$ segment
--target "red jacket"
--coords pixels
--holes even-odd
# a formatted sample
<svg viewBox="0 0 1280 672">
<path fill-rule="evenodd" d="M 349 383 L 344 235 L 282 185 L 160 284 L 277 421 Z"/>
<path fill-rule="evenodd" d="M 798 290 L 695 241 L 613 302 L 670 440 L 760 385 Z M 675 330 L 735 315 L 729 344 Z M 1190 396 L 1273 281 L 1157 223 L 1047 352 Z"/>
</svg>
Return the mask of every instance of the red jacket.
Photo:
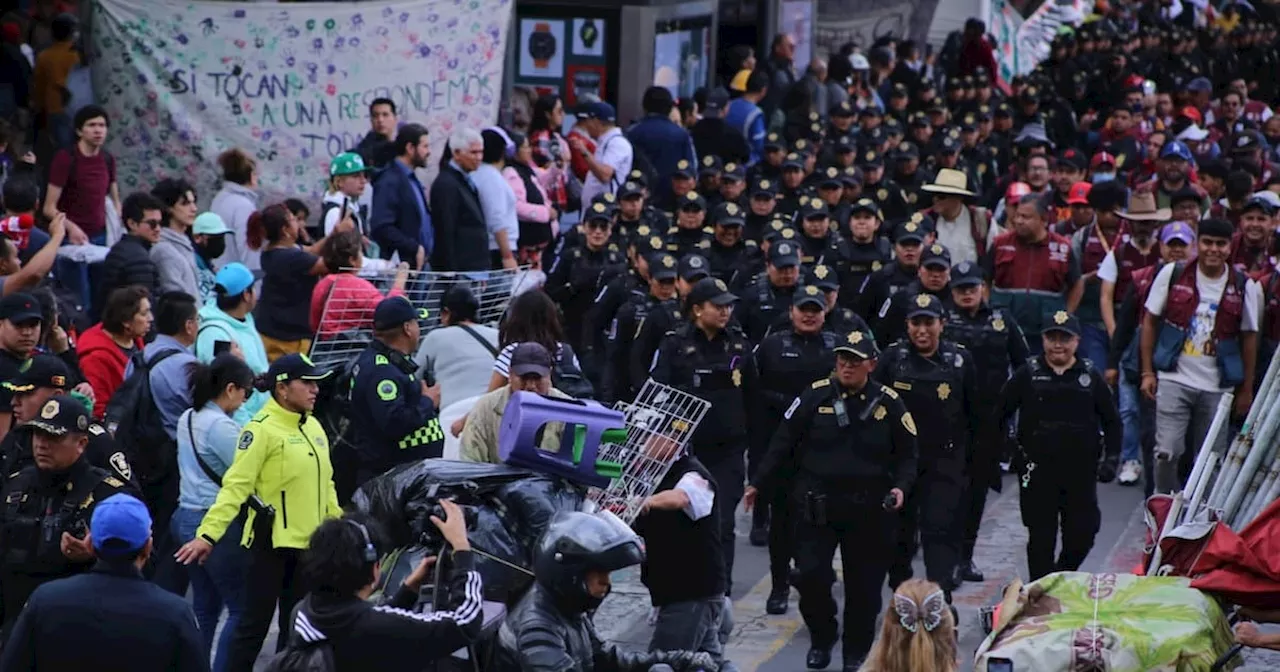
<svg viewBox="0 0 1280 672">
<path fill-rule="evenodd" d="M 985 67 L 993 81 L 998 77 L 999 71 L 994 56 L 994 49 L 984 36 L 983 38 L 966 43 L 962 47 L 958 62 L 958 68 L 961 74 L 973 74 L 978 67 Z"/>
<path fill-rule="evenodd" d="M 102 324 L 98 323 L 89 328 L 80 336 L 77 346 L 80 367 L 85 379 L 93 389 L 95 401 L 93 412 L 95 418 L 102 418 L 109 400 L 122 383 L 129 358 L 129 353 L 122 349 L 103 328 Z M 135 343 L 135 348 L 141 349 L 144 344 L 140 338 Z"/>
</svg>

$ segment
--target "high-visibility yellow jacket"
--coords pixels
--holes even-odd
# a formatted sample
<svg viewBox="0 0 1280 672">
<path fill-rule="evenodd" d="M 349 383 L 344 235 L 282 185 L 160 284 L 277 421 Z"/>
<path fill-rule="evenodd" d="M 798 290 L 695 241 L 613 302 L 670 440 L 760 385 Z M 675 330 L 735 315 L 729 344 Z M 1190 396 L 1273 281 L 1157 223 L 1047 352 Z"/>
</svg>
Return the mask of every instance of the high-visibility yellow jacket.
<svg viewBox="0 0 1280 672">
<path fill-rule="evenodd" d="M 205 516 L 196 534 L 211 543 L 216 543 L 239 513 L 242 504 L 253 494 L 275 508 L 272 539 L 274 548 L 307 549 L 312 532 L 327 518 L 340 516 L 342 512 L 336 495 L 327 439 L 320 423 L 312 416 L 295 413 L 279 405 L 273 397 L 242 430 L 233 463 L 223 477 L 223 485 L 214 504 Z M 241 542 L 245 547 L 252 544 L 255 513 L 251 508 Z"/>
</svg>

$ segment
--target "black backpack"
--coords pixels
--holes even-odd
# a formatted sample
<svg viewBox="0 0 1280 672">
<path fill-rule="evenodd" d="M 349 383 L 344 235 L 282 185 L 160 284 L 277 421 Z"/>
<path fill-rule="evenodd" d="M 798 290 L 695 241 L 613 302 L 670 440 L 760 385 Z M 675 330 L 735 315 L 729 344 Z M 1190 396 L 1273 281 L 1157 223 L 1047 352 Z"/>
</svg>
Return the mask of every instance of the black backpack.
<svg viewBox="0 0 1280 672">
<path fill-rule="evenodd" d="M 265 672 L 336 672 L 337 669 L 331 642 L 323 637 L 317 641 L 308 641 L 302 637 L 296 624 L 297 615 L 303 602 L 299 602 L 293 611 L 294 625 L 288 639 L 287 646 L 270 660 L 265 668 Z"/>
<path fill-rule="evenodd" d="M 594 399 L 594 387 L 575 363 L 576 356 L 572 347 L 567 344 L 562 343 L 556 355 L 556 360 L 552 372 L 552 385 L 558 390 L 576 399 Z"/>
<path fill-rule="evenodd" d="M 142 350 L 135 351 L 131 356 L 133 375 L 127 377 L 108 402 L 104 416 L 104 423 L 117 443 L 122 448 L 144 484 L 156 482 L 172 471 L 176 456 L 176 443 L 166 432 L 151 390 L 149 375 L 152 368 L 181 350 L 173 349 L 157 354 L 148 363 Z"/>
</svg>

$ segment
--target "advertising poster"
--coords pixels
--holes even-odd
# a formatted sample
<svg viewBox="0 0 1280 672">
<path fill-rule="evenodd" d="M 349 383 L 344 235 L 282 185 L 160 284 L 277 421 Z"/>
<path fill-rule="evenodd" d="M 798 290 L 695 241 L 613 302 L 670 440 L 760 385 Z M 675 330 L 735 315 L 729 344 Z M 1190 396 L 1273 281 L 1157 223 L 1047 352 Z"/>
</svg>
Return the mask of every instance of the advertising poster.
<svg viewBox="0 0 1280 672">
<path fill-rule="evenodd" d="M 666 87 L 677 98 L 692 96 L 696 89 L 705 85 L 708 78 L 710 59 L 710 27 L 683 28 L 656 34 L 654 46 L 653 85 Z"/>
<path fill-rule="evenodd" d="M 604 34 L 604 22 L 595 18 L 578 18 L 573 20 L 572 49 L 572 56 L 600 58 L 604 56 L 605 43 Z"/>
<path fill-rule="evenodd" d="M 558 79 L 564 77 L 564 50 L 566 46 L 564 31 L 565 25 L 563 20 L 532 18 L 525 18 L 520 21 L 520 31 L 518 76 L 524 78 Z"/>
<path fill-rule="evenodd" d="M 564 103 L 570 106 L 576 105 L 583 95 L 590 95 L 602 100 L 606 98 L 606 68 L 601 65 L 570 65 L 567 69 L 567 78 L 568 88 Z"/>
</svg>

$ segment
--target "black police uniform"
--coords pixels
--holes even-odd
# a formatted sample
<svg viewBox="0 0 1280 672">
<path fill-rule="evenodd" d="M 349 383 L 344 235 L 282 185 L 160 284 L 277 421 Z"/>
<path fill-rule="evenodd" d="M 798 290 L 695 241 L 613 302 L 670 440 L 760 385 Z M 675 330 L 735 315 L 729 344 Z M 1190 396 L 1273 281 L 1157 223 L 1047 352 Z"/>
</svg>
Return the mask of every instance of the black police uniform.
<svg viewBox="0 0 1280 672">
<path fill-rule="evenodd" d="M 949 284 L 935 290 L 926 287 L 918 277 L 899 291 L 890 296 L 877 313 L 874 328 L 878 344 L 885 347 L 906 337 L 906 315 L 913 306 L 917 296 L 921 294 L 929 294 L 937 297 L 945 308 L 951 305 L 952 301 Z M 924 250 L 921 261 L 921 266 L 941 266 L 950 267 L 950 255 L 943 245 L 935 243 Z"/>
<path fill-rule="evenodd" d="M 886 220 L 895 221 L 909 217 L 913 210 L 910 206 L 901 187 L 886 176 L 882 176 L 878 182 L 872 183 L 868 182 L 863 184 L 863 195 L 875 201 Z M 871 162 L 863 161 L 864 170 L 867 165 L 874 167 L 883 166 L 878 156 Z"/>
<path fill-rule="evenodd" d="M 795 473 L 791 502 L 796 514 L 796 558 L 799 571 L 800 610 L 811 635 L 810 667 L 822 667 L 837 638 L 836 605 L 831 595 L 833 554 L 839 545 L 843 564 L 844 604 L 843 652 L 846 669 L 867 653 L 872 644 L 885 576 L 893 553 L 893 538 L 897 515 L 884 509 L 883 502 L 893 487 L 910 497 L 917 471 L 916 423 L 894 389 L 869 380 L 861 390 L 845 390 L 834 376 L 812 382 L 790 405 L 772 438 L 765 460 L 752 483 L 758 490 L 768 491 L 770 478 L 786 473 Z M 874 342 L 868 334 L 848 336 L 837 347 L 856 347 L 861 354 L 874 355 Z"/>
<path fill-rule="evenodd" d="M 861 314 L 870 324 L 877 325 L 882 320 L 880 313 L 887 313 L 891 298 L 918 280 L 918 267 L 907 267 L 895 260 L 886 264 L 868 277 L 862 305 L 865 311 Z"/>
<path fill-rule="evenodd" d="M 977 382 L 974 404 L 983 423 L 978 434 L 980 440 L 973 451 L 970 465 L 964 542 L 962 548 L 962 572 L 969 581 L 983 581 L 972 559 L 989 488 L 999 491 L 1001 487 L 999 463 L 1004 427 L 995 425 L 994 414 L 999 398 L 999 391 L 1007 381 L 1012 370 L 1026 361 L 1030 354 L 1024 335 L 1014 318 L 1000 310 L 993 310 L 984 302 L 972 313 L 953 306 L 948 310 L 943 338 L 966 348 L 974 360 Z M 953 268 L 952 287 L 982 285 L 981 267 L 971 262 L 962 262 Z"/>
<path fill-rule="evenodd" d="M 626 271 L 612 278 L 596 296 L 585 318 L 584 333 L 584 342 L 591 351 L 602 355 L 596 371 L 600 374 L 600 381 L 593 381 L 599 390 L 609 363 L 607 357 L 609 333 L 620 309 L 631 300 L 645 297 L 648 293 L 647 282 L 633 266 Z"/>
<path fill-rule="evenodd" d="M 875 373 L 878 381 L 899 391 L 907 407 L 920 422 L 918 477 L 915 492 L 907 501 L 899 530 L 897 555 L 890 570 L 890 586 L 895 587 L 912 576 L 911 563 L 919 543 L 923 548 L 928 579 L 950 592 L 962 545 L 962 535 L 959 529 L 961 501 L 966 489 L 966 475 L 969 453 L 979 421 L 972 404 L 975 396 L 976 375 L 971 357 L 963 348 L 941 340 L 936 351 L 927 357 L 920 354 L 910 342 L 900 341 L 884 351 Z M 941 316 L 942 306 L 935 296 L 919 295 L 915 309 L 907 316 L 920 315 Z"/>
<path fill-rule="evenodd" d="M 780 326 L 761 341 L 754 354 L 759 380 L 753 415 L 758 424 L 753 429 L 748 458 L 748 476 L 751 481 L 768 482 L 769 488 L 761 492 L 753 512 L 752 543 L 763 541 L 769 546 L 770 570 L 773 586 L 766 606 L 769 613 L 785 613 L 790 588 L 789 579 L 791 560 L 794 554 L 792 530 L 794 522 L 788 505 L 793 474 L 780 465 L 780 472 L 761 477 L 759 470 L 772 438 L 789 404 L 812 382 L 830 373 L 835 344 L 848 335 L 824 330 L 816 334 L 801 334 L 792 327 L 788 316 L 786 326 Z M 815 286 L 808 286 L 796 294 L 793 304 L 797 307 L 810 303 L 822 308 L 826 302 Z"/>
<path fill-rule="evenodd" d="M 796 287 L 778 287 L 773 285 L 767 274 L 763 273 L 756 280 L 741 291 L 740 295 L 742 303 L 735 312 L 735 317 L 750 340 L 757 344 L 765 335 L 770 327 L 789 309 Z M 771 245 L 769 252 L 770 263 L 779 268 L 799 265 L 799 258 L 795 244 L 790 242 L 781 242 Z"/>
<path fill-rule="evenodd" d="M 705 255 L 710 248 L 713 236 L 709 225 L 705 224 L 698 228 L 681 228 L 678 223 L 672 225 L 665 237 L 665 251 L 679 259 L 689 254 Z M 703 198 L 695 192 L 689 192 L 680 205 L 681 209 L 706 211 L 706 204 Z"/>
<path fill-rule="evenodd" d="M 92 561 L 81 563 L 70 561 L 60 549 L 63 532 L 84 539 L 95 503 L 120 492 L 138 493 L 108 471 L 91 465 L 86 456 L 82 455 L 71 467 L 61 472 L 43 471 L 34 463 L 9 476 L 4 486 L 4 503 L 0 519 L 0 548 L 3 554 L 3 565 L 0 569 L 0 592 L 3 598 L 3 621 L 6 634 L 32 592 L 41 584 L 88 570 L 93 566 Z M 89 413 L 84 406 L 70 397 L 60 395 L 52 398 L 42 407 L 39 418 L 29 422 L 30 431 L 40 431 L 55 435 L 89 431 Z"/>
<path fill-rule="evenodd" d="M 610 325 L 605 353 L 601 389 L 601 401 L 609 405 L 619 400 L 631 401 L 643 380 L 633 380 L 631 375 L 630 358 L 632 346 L 650 312 L 661 307 L 666 303 L 668 310 L 678 310 L 678 304 L 673 300 L 665 301 L 654 296 L 645 287 L 643 293 L 634 292 L 617 312 Z M 653 254 L 648 261 L 651 277 L 656 280 L 673 280 L 676 276 L 676 260 L 670 254 Z"/>
<path fill-rule="evenodd" d="M 828 229 L 822 237 L 812 237 L 801 228 L 800 235 L 797 239 L 800 248 L 801 262 L 803 270 L 810 270 L 817 265 L 826 265 L 836 270 L 837 274 L 845 273 L 851 262 L 852 254 L 847 243 L 841 235 Z M 825 204 L 816 196 L 803 203 L 799 218 L 804 219 L 812 217 L 829 217 L 829 212 Z"/>
<path fill-rule="evenodd" d="M 627 364 L 629 371 L 628 379 L 631 386 L 637 390 L 648 379 L 653 360 L 667 334 L 680 326 L 684 319 L 679 300 L 673 300 L 650 307 L 643 321 L 638 324 L 630 348 Z"/>
<path fill-rule="evenodd" d="M 746 283 L 752 272 L 760 263 L 760 249 L 757 243 L 740 235 L 738 240 L 733 246 L 726 246 L 713 236 L 709 247 L 705 253 L 709 263 L 711 276 L 723 280 L 732 291 L 738 289 Z M 716 226 L 743 228 L 747 211 L 735 203 L 723 203 L 717 206 L 713 215 Z"/>
<path fill-rule="evenodd" d="M 626 272 L 627 262 L 624 254 L 614 242 L 599 250 L 593 250 L 585 246 L 585 240 L 583 246 L 566 249 L 549 270 L 546 286 L 549 294 L 561 307 L 563 324 L 570 325 L 565 334 L 566 341 L 579 353 L 587 353 L 584 341 L 590 337 L 587 316 L 600 289 L 605 286 L 616 276 Z M 612 210 L 607 213 L 594 212 L 588 213 L 588 221 L 612 217 Z M 594 363 L 588 354 L 582 360 L 588 368 Z"/>
<path fill-rule="evenodd" d="M 442 456 L 445 437 L 439 422 L 438 411 L 431 399 L 422 393 L 422 380 L 415 375 L 417 366 L 410 357 L 375 339 L 361 353 L 353 366 L 349 415 L 357 461 L 356 486 L 399 464 Z M 386 299 L 383 303 L 396 300 L 408 304 L 403 299 Z"/>
<path fill-rule="evenodd" d="M 997 415 L 1000 422 L 1009 421 L 1018 413 L 1017 436 L 1021 448 L 1014 456 L 1020 478 L 1020 501 L 1023 523 L 1028 529 L 1027 558 L 1032 581 L 1055 571 L 1073 571 L 1079 568 L 1091 549 L 1102 518 L 1097 504 L 1096 481 L 1109 482 L 1115 477 L 1123 428 L 1109 386 L 1087 360 L 1079 358 L 1060 374 L 1041 355 L 1028 360 L 1013 375 L 1002 392 Z M 1077 319 L 1060 311 L 1047 329 L 1079 332 Z M 1055 562 L 1055 549 L 1060 527 L 1062 536 L 1062 549 Z"/>
<path fill-rule="evenodd" d="M 756 385 L 755 365 L 751 357 L 751 345 L 741 331 L 731 324 L 710 338 L 690 321 L 665 335 L 649 375 L 657 382 L 669 385 L 708 401 L 712 404 L 692 438 L 692 452 L 716 479 L 717 496 L 728 502 L 740 501 L 745 483 L 745 457 L 750 417 L 747 404 Z M 736 300 L 721 280 L 705 278 L 694 285 L 686 305 L 693 306 L 703 302 L 730 303 Z M 721 508 L 721 537 L 726 568 L 726 596 L 731 586 L 735 536 L 733 505 Z"/>
</svg>

